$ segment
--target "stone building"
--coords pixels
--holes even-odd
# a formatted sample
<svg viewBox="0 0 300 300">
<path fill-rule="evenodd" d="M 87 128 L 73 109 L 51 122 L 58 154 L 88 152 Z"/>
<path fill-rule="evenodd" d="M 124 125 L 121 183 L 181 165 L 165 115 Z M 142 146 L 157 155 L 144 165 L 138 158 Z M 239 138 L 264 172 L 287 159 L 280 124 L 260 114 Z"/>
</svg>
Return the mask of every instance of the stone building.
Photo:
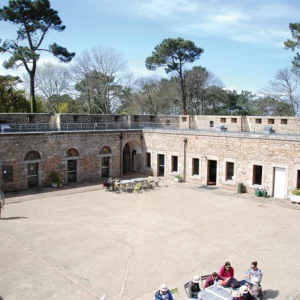
<svg viewBox="0 0 300 300">
<path fill-rule="evenodd" d="M 3 191 L 19 190 L 50 185 L 49 173 L 57 170 L 65 184 L 73 182 L 97 182 L 109 176 L 121 177 L 124 173 L 137 172 L 173 179 L 178 174 L 186 181 L 201 185 L 210 185 L 225 189 L 237 190 L 237 183 L 243 183 L 246 192 L 253 193 L 255 188 L 266 189 L 271 197 L 288 198 L 290 191 L 300 187 L 300 126 L 298 117 L 200 116 L 98 115 L 62 114 L 53 115 L 45 114 L 0 114 L 0 124 L 10 124 L 11 132 L 0 132 L 0 180 Z"/>
</svg>

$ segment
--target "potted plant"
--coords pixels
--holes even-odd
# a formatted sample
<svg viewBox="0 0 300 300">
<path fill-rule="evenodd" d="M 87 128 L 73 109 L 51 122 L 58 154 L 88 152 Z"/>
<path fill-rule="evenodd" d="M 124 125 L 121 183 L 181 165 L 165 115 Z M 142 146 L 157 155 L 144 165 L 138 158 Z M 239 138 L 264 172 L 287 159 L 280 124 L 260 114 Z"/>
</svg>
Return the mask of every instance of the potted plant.
<svg viewBox="0 0 300 300">
<path fill-rule="evenodd" d="M 175 175 L 174 180 L 176 182 L 182 182 L 183 180 L 182 176 L 180 174 L 176 174 L 178 175 Z"/>
<path fill-rule="evenodd" d="M 51 171 L 48 176 L 52 183 L 52 187 L 62 187 L 63 184 L 61 176 L 58 172 L 54 171 Z"/>
<path fill-rule="evenodd" d="M 292 192 L 291 196 L 290 197 L 291 202 L 300 203 L 300 189 L 294 189 Z"/>
</svg>

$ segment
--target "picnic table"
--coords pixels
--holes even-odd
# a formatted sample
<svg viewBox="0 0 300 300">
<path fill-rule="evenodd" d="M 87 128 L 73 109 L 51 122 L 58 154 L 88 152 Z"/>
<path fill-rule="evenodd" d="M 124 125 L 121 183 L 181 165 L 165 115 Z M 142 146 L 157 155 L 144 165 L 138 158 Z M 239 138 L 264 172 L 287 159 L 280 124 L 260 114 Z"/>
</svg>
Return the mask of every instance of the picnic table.
<svg viewBox="0 0 300 300">
<path fill-rule="evenodd" d="M 198 299 L 207 300 L 221 299 L 226 300 L 231 300 L 232 298 L 230 291 L 230 289 L 227 289 L 223 287 L 216 285 L 214 285 L 200 291 L 198 295 Z"/>
</svg>

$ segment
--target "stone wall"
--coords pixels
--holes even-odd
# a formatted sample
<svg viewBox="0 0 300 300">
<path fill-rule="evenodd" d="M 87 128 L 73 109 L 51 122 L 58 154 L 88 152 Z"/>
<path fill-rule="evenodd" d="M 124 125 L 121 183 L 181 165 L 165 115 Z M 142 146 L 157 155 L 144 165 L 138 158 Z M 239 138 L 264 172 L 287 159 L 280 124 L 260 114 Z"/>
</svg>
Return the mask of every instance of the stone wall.
<svg viewBox="0 0 300 300">
<path fill-rule="evenodd" d="M 300 141 L 296 138 L 287 136 L 281 137 L 258 135 L 246 135 L 242 134 L 230 135 L 225 135 L 214 133 L 205 133 L 197 134 L 189 132 L 159 132 L 148 130 L 144 130 L 145 152 L 151 153 L 152 166 L 152 170 L 155 175 L 158 175 L 158 154 L 165 154 L 165 177 L 172 179 L 178 173 L 187 179 L 186 181 L 204 185 L 208 185 L 208 161 L 213 160 L 217 161 L 217 186 L 226 189 L 236 190 L 238 183 L 243 183 L 248 192 L 253 192 L 255 188 L 265 188 L 271 196 L 272 195 L 274 186 L 274 168 L 283 168 L 286 170 L 285 197 L 287 197 L 289 192 L 296 187 L 297 177 L 297 171 L 300 170 Z M 253 184 L 253 165 L 262 166 L 262 185 L 257 185 Z M 234 176 L 233 180 L 226 180 L 226 163 L 234 163 Z M 200 165 L 199 175 L 192 175 L 193 159 L 199 159 Z M 178 156 L 178 172 L 172 172 L 172 156 Z M 186 153 L 186 168 L 184 171 L 184 139 L 187 138 Z"/>
<path fill-rule="evenodd" d="M 38 170 L 39 181 L 38 186 L 42 187 L 51 184 L 48 177 L 50 171 L 58 171 L 66 183 L 67 181 L 67 170 L 68 160 L 77 160 L 77 182 L 93 182 L 101 180 L 101 158 L 108 155 L 101 155 L 100 151 L 105 145 L 111 149 L 110 160 L 110 176 L 120 176 L 120 158 L 120 151 L 121 147 L 120 132 L 113 131 L 95 132 L 76 132 L 72 133 L 62 132 L 34 133 L 13 134 L 7 133 L 0 137 L 0 179 L 3 191 L 12 190 L 20 190 L 28 188 L 27 176 L 28 172 L 27 167 L 29 163 L 38 163 L 39 172 Z M 142 157 L 141 142 L 141 131 L 132 131 L 128 132 L 123 132 L 122 147 L 128 142 L 138 149 L 139 160 L 138 161 L 137 171 L 142 171 L 142 165 L 141 161 Z M 2 171 L 5 166 L 13 166 L 13 182 L 3 182 Z M 25 161 L 25 155 L 31 151 L 35 151 L 39 153 L 40 159 L 29 161 Z M 68 157 L 66 154 L 68 149 L 76 149 L 79 155 L 75 157 Z"/>
<path fill-rule="evenodd" d="M 4 124 L 18 124 L 37 123 L 49 123 L 51 119 L 51 114 L 39 113 L 34 114 L 30 113 L 12 113 L 8 114 L 0 113 L 0 123 Z"/>
</svg>

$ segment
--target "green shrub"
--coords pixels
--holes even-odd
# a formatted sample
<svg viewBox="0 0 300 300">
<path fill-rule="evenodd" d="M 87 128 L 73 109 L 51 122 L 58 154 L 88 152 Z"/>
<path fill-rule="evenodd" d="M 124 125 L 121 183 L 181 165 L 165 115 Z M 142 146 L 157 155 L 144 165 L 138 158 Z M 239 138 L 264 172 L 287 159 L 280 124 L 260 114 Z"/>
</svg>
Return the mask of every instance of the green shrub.
<svg viewBox="0 0 300 300">
<path fill-rule="evenodd" d="M 292 191 L 292 195 L 300 196 L 300 189 L 295 189 Z"/>
</svg>

